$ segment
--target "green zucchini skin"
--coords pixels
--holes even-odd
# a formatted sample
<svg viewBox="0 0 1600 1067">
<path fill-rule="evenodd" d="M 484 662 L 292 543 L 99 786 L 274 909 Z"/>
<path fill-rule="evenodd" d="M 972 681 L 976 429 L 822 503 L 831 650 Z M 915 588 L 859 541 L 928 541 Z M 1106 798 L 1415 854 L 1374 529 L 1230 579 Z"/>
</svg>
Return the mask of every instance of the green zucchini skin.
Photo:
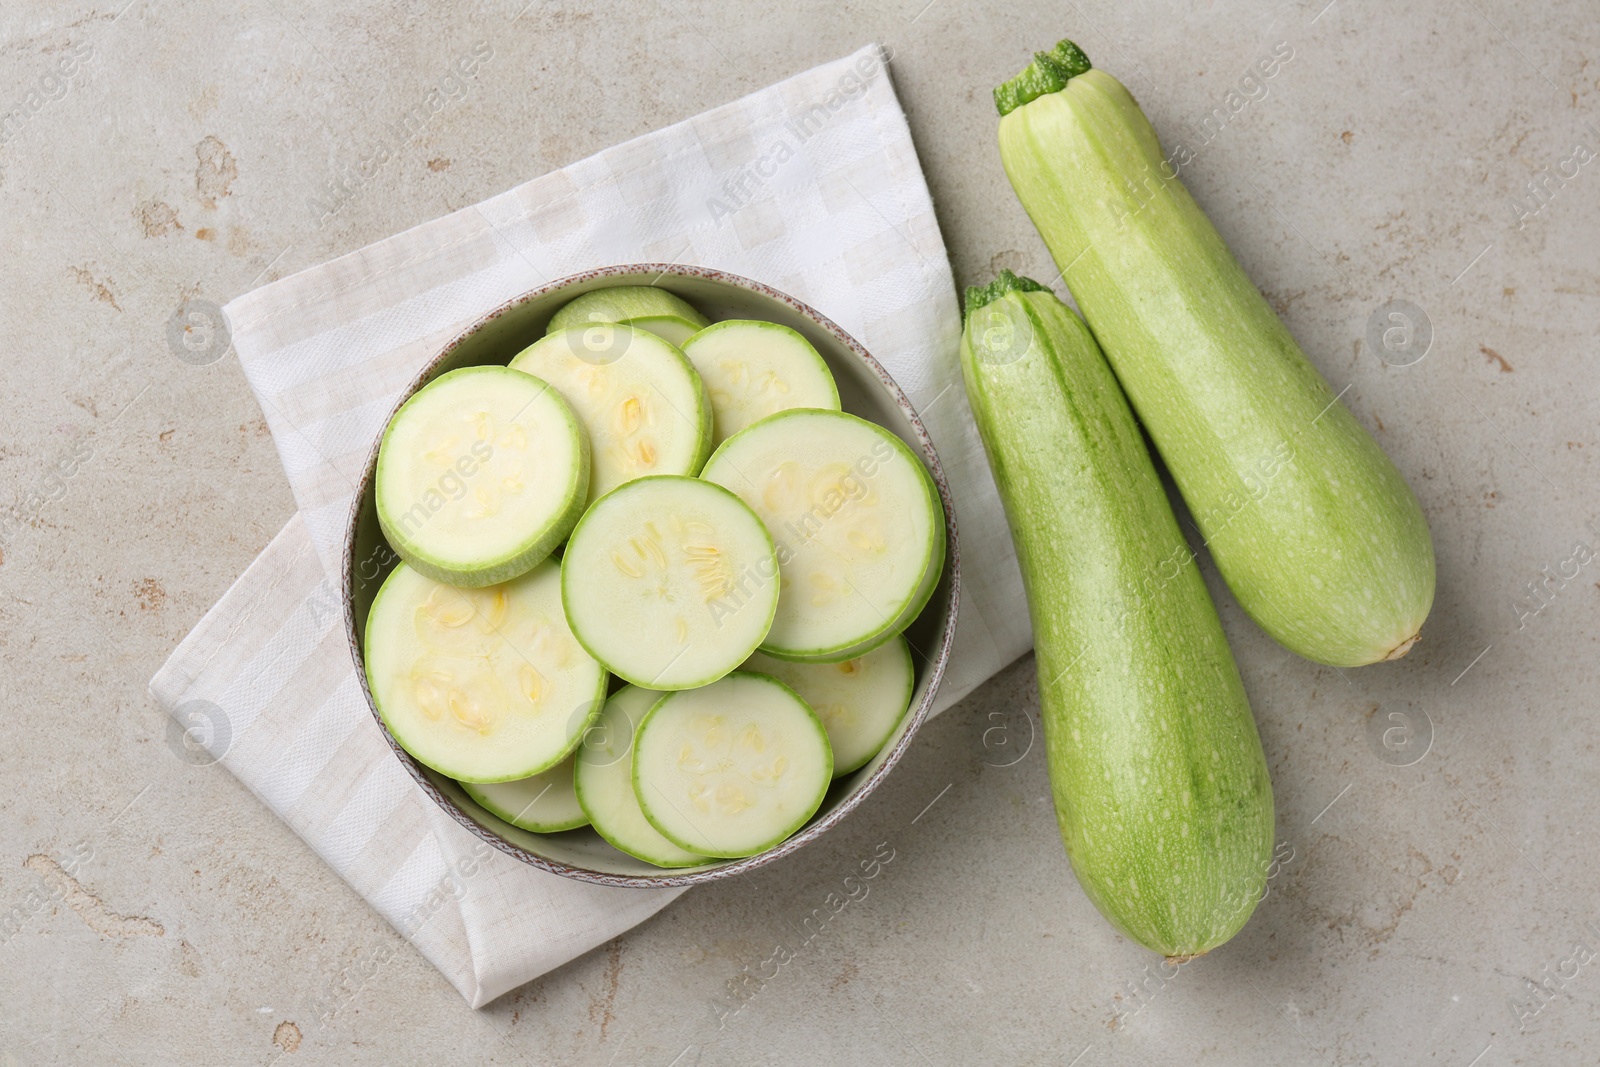
<svg viewBox="0 0 1600 1067">
<path fill-rule="evenodd" d="M 1132 96 L 1115 78 L 1095 68 L 1067 77 L 1059 90 L 1036 92 L 1039 76 L 1022 76 L 995 92 L 1004 114 L 999 125 L 1000 152 L 1006 172 L 1192 512 L 1223 577 L 1247 613 L 1285 648 L 1322 663 L 1346 668 L 1399 657 L 1413 645 L 1435 598 L 1435 554 L 1423 511 L 1400 473 L 1313 367 L 1166 161 L 1154 131 Z"/>
<path fill-rule="evenodd" d="M 995 287 L 971 291 L 960 357 L 969 400 L 1006 513 L 1024 582 L 1032 622 L 1046 755 L 1058 823 L 1077 879 L 1100 912 L 1127 936 L 1172 958 L 1199 955 L 1227 941 L 1247 921 L 1264 889 L 1274 834 L 1273 798 L 1265 758 L 1242 682 L 1207 590 L 1186 545 L 1122 391 L 1084 323 L 1049 290 L 1004 274 Z"/>
</svg>

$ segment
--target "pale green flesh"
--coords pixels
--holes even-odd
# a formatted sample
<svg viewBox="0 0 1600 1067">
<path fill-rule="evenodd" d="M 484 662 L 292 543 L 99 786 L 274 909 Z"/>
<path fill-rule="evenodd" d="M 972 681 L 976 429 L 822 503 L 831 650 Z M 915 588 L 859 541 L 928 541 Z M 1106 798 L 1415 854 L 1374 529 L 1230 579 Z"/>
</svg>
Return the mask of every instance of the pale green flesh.
<svg viewBox="0 0 1600 1067">
<path fill-rule="evenodd" d="M 566 304 L 553 315 L 547 328 L 548 333 L 597 322 L 623 324 L 650 331 L 673 345 L 681 347 L 693 334 L 709 325 L 709 320 L 690 304 L 666 290 L 650 286 L 623 286 L 596 290 L 581 296 Z"/>
<path fill-rule="evenodd" d="M 696 322 L 676 317 L 643 316 L 627 319 L 623 324 L 652 333 L 673 345 L 681 348 L 700 328 Z"/>
<path fill-rule="evenodd" d="M 1274 639 L 1303 656 L 1337 666 L 1355 666 L 1389 658 L 1417 635 L 1435 596 L 1435 556 L 1422 510 L 1401 475 L 1317 373 L 1179 180 L 1165 163 L 1154 132 L 1130 95 L 1115 79 L 1096 68 L 1016 109 L 999 122 L 1000 150 L 1005 169 L 1198 523 L 1219 569 L 1242 606 Z"/>
<path fill-rule="evenodd" d="M 563 613 L 559 567 L 548 560 L 514 581 L 481 589 L 459 589 L 431 580 L 403 563 L 388 576 L 373 603 L 365 629 L 364 662 L 373 700 L 395 740 L 422 763 L 461 782 L 507 782 L 545 772 L 570 755 L 603 702 L 607 674 L 574 638 Z"/>
<path fill-rule="evenodd" d="M 833 754 L 835 777 L 854 771 L 869 762 L 889 739 L 910 705 L 915 679 L 910 649 L 903 637 L 896 635 L 876 649 L 860 657 L 835 663 L 794 663 L 755 653 L 740 669 L 770 675 L 794 689 L 818 715 L 826 729 Z"/>
<path fill-rule="evenodd" d="M 570 405 L 587 432 L 591 451 L 591 474 L 587 504 L 634 478 L 656 475 L 697 475 L 711 448 L 711 407 L 703 383 L 681 351 L 654 334 L 627 326 L 602 323 L 558 331 L 540 339 L 515 357 L 509 367 L 548 381 Z"/>
<path fill-rule="evenodd" d="M 882 428 L 846 413 L 815 410 L 790 410 L 767 417 L 724 443 L 707 463 L 702 476 L 735 492 L 759 515 L 777 545 L 782 584 L 776 617 L 761 650 L 779 659 L 829 663 L 861 655 L 905 628 L 926 604 L 944 564 L 945 540 L 942 512 L 931 477 L 903 442 Z"/>
<path fill-rule="evenodd" d="M 502 783 L 461 783 L 463 789 L 475 802 L 495 816 L 515 826 L 536 833 L 562 832 L 586 825 L 590 821 L 579 804 L 574 787 L 574 757 L 570 756 L 554 768 L 539 775 Z"/>
<path fill-rule="evenodd" d="M 1125 399 L 1084 325 L 1051 293 L 1011 293 L 970 316 L 960 352 L 968 394 L 1005 509 L 1025 585 L 1033 631 L 1048 766 L 1058 821 L 1078 881 L 1103 915 L 1135 941 L 1170 956 L 1198 954 L 1224 942 L 1246 922 L 1260 894 L 1273 841 L 1273 803 L 1265 759 L 1242 683 L 1198 568 L 1190 556 Z M 984 348 L 983 337 L 1024 336 L 1025 354 Z"/>
<path fill-rule="evenodd" d="M 765 675 L 736 672 L 709 686 L 667 695 L 648 712 L 635 737 L 633 787 L 647 820 L 677 846 L 702 855 L 729 858 L 755 855 L 783 841 L 805 824 L 821 803 L 832 775 L 832 757 L 825 730 L 814 712 L 788 687 Z"/>
<path fill-rule="evenodd" d="M 577 799 L 594 829 L 612 846 L 629 855 L 661 867 L 678 868 L 701 865 L 710 860 L 681 848 L 662 836 L 645 817 L 633 788 L 632 773 L 633 740 L 636 729 L 655 702 L 665 694 L 629 685 L 610 696 L 599 718 L 586 734 L 576 758 L 575 784 Z"/>
<path fill-rule="evenodd" d="M 779 600 L 778 565 L 771 539 L 754 513 L 729 490 L 700 479 L 664 476 L 638 479 L 604 497 L 586 512 L 564 550 L 562 565 L 563 600 L 571 627 L 586 649 L 616 675 L 636 685 L 661 690 L 688 689 L 714 681 L 740 665 L 767 635 Z"/>
<path fill-rule="evenodd" d="M 541 380 L 503 367 L 476 367 L 449 372 L 422 388 L 401 407 L 386 429 L 376 467 L 374 496 L 381 528 L 394 550 L 424 575 L 455 585 L 477 587 L 508 581 L 538 564 L 565 538 L 580 515 L 589 482 L 589 441 L 560 393 Z"/>
<path fill-rule="evenodd" d="M 777 412 L 794 408 L 841 409 L 836 384 L 823 358 L 801 334 L 785 326 L 758 320 L 723 320 L 699 331 L 681 347 L 706 384 L 713 408 L 714 447 L 760 419 Z"/>
</svg>

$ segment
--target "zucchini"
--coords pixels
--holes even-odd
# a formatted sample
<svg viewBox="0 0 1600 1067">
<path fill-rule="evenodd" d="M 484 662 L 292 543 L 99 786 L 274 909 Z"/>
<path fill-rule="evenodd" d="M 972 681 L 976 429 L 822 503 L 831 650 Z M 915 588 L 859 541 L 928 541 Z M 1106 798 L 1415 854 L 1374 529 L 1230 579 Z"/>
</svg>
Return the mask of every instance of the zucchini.
<svg viewBox="0 0 1600 1067">
<path fill-rule="evenodd" d="M 740 669 L 765 674 L 791 687 L 816 713 L 826 729 L 834 760 L 833 774 L 836 778 L 865 766 L 885 746 L 908 710 L 915 690 L 915 670 L 909 645 L 901 634 L 860 657 L 834 663 L 804 663 L 776 659 L 757 651 Z"/>
<path fill-rule="evenodd" d="M 654 476 L 636 479 L 604 496 L 587 511 L 572 534 L 561 559 L 561 589 L 566 618 L 579 644 L 612 673 L 636 686 L 660 690 L 690 689 L 710 684 L 741 665 L 767 636 L 780 600 L 779 565 L 772 538 L 755 513 L 732 492 L 710 482 L 683 476 Z"/>
<path fill-rule="evenodd" d="M 795 408 L 817 408 L 837 411 L 841 408 L 837 387 L 828 366 L 816 349 L 798 332 L 786 326 L 759 320 L 723 320 L 697 332 L 680 347 L 705 382 L 713 411 L 713 448 L 765 416 Z"/>
<path fill-rule="evenodd" d="M 374 705 L 396 741 L 420 762 L 464 784 L 512 782 L 548 772 L 575 751 L 591 721 L 600 714 L 607 686 L 607 672 L 576 641 L 563 612 L 561 574 L 555 560 L 547 560 L 510 583 L 468 590 L 437 582 L 403 562 L 393 569 L 373 601 L 364 634 L 365 669 Z"/>
<path fill-rule="evenodd" d="M 644 816 L 661 835 L 682 850 L 706 857 L 737 858 L 764 852 L 798 831 L 819 808 L 832 778 L 833 760 L 825 728 L 813 710 L 790 687 L 767 675 L 735 671 L 709 686 L 666 694 L 651 707 L 636 729 L 632 767 L 633 787 Z"/>
<path fill-rule="evenodd" d="M 589 819 L 580 804 L 575 789 L 576 753 L 546 772 L 523 779 L 497 783 L 459 783 L 470 798 L 492 815 L 519 828 L 537 833 L 557 833 L 588 825 Z"/>
<path fill-rule="evenodd" d="M 710 320 L 687 302 L 664 289 L 646 285 L 604 288 L 581 295 L 558 310 L 547 325 L 547 333 L 555 333 L 568 328 L 599 323 L 612 323 L 631 326 L 651 332 L 675 346 L 681 346 L 694 334 L 710 325 Z"/>
<path fill-rule="evenodd" d="M 636 726 L 664 694 L 627 684 L 608 699 L 599 719 L 586 733 L 577 754 L 574 779 L 575 791 L 581 809 L 599 835 L 620 851 L 659 867 L 680 868 L 705 864 L 708 858 L 683 850 L 665 838 L 647 821 L 632 785 L 633 744 Z"/>
<path fill-rule="evenodd" d="M 712 434 L 711 404 L 702 380 L 680 350 L 652 333 L 627 326 L 599 323 L 586 328 L 570 328 L 547 335 L 520 352 L 508 366 L 550 384 L 570 405 L 587 434 L 592 455 L 591 476 L 585 507 L 627 481 L 650 475 L 697 475 L 710 453 Z"/>
<path fill-rule="evenodd" d="M 1077 879 L 1102 914 L 1129 937 L 1170 957 L 1192 957 L 1224 943 L 1245 923 L 1262 891 L 1273 840 L 1273 800 L 1265 759 L 1243 686 L 1214 609 L 1121 390 L 1083 322 L 1045 287 L 1004 271 L 990 288 L 970 289 L 960 359 L 971 406 L 1001 498 L 1021 568 L 1032 623 L 1048 768 L 1059 826 Z"/>
<path fill-rule="evenodd" d="M 1065 40 L 996 92 L 1001 157 L 1007 174 L 1196 520 L 1223 578 L 1246 611 L 1278 642 L 1304 657 L 1338 667 L 1398 658 L 1414 644 L 1434 599 L 1435 559 L 1426 519 L 1403 477 L 1312 366 L 1183 185 L 1134 98 L 1115 78 L 1091 66 L 1078 47 Z"/>
<path fill-rule="evenodd" d="M 546 381 L 501 366 L 455 369 L 425 386 L 403 404 L 384 431 L 375 472 L 375 505 L 381 529 L 398 555 L 424 576 L 458 587 L 484 587 L 512 580 L 537 566 L 568 536 L 582 512 L 591 477 L 590 443 L 573 410 Z"/>
<path fill-rule="evenodd" d="M 862 656 L 904 630 L 923 610 L 942 572 L 946 550 L 945 531 L 939 495 L 930 474 L 907 445 L 886 429 L 846 412 L 791 408 L 762 419 L 724 442 L 706 463 L 701 477 L 733 491 L 757 514 L 776 543 L 781 588 L 776 616 L 760 650 L 772 657 L 799 662 L 838 662 Z"/>
</svg>

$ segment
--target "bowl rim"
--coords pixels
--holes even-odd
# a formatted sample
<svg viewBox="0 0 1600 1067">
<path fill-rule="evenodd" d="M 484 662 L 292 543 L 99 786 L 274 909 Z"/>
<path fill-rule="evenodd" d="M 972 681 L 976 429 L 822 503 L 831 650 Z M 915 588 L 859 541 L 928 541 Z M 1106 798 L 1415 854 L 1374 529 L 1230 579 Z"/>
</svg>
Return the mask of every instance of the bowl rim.
<svg viewBox="0 0 1600 1067">
<path fill-rule="evenodd" d="M 670 275 L 729 285 L 783 303 L 824 330 L 852 353 L 873 375 L 907 420 L 935 483 L 944 509 L 949 590 L 945 600 L 946 620 L 934 653 L 923 698 L 910 711 L 908 724 L 876 770 L 829 811 L 774 847 L 749 857 L 722 862 L 717 866 L 677 873 L 665 868 L 662 875 L 622 875 L 589 869 L 540 856 L 496 834 L 465 812 L 429 778 L 422 765 L 399 744 L 381 718 L 369 687 L 354 608 L 355 542 L 364 502 L 370 490 L 382 434 L 374 442 L 365 461 L 346 524 L 341 575 L 346 634 L 364 700 L 383 737 L 410 777 L 439 808 L 479 839 L 503 853 L 539 870 L 593 884 L 630 888 L 684 887 L 721 880 L 752 871 L 794 853 L 839 823 L 871 795 L 902 758 L 930 712 L 946 671 L 955 637 L 960 588 L 960 570 L 956 519 L 948 481 L 923 420 L 899 386 L 860 342 L 809 304 L 762 282 L 719 269 L 679 263 L 613 264 L 564 276 L 509 299 L 471 323 L 433 356 L 399 395 L 386 420 L 437 373 L 437 368 L 466 342 L 513 309 L 558 290 L 598 279 L 654 274 L 651 285 Z"/>
</svg>

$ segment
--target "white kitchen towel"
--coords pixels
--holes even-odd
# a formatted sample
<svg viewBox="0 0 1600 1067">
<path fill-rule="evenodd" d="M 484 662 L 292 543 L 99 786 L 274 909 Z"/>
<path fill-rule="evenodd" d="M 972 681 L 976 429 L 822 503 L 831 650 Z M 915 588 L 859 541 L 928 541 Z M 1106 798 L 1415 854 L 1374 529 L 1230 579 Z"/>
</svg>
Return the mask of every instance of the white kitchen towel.
<svg viewBox="0 0 1600 1067">
<path fill-rule="evenodd" d="M 265 802 L 478 1006 L 630 928 L 675 898 L 677 891 L 595 887 L 534 870 L 490 849 L 441 813 L 400 768 L 366 708 L 345 639 L 337 578 L 345 524 L 362 466 L 401 390 L 442 346 L 489 309 L 552 280 L 604 264 L 686 261 L 769 282 L 818 308 L 863 343 L 898 381 L 920 413 L 941 457 L 955 499 L 963 577 L 957 640 L 936 710 L 943 710 L 1029 647 L 1030 635 L 1010 540 L 958 378 L 958 301 L 928 191 L 879 46 L 873 45 L 739 100 L 582 160 L 478 204 L 239 297 L 227 306 L 235 350 L 274 436 L 300 511 L 184 641 L 151 683 L 152 693 L 207 750 Z M 338 1011 L 338 995 L 317 1010 Z"/>
</svg>

